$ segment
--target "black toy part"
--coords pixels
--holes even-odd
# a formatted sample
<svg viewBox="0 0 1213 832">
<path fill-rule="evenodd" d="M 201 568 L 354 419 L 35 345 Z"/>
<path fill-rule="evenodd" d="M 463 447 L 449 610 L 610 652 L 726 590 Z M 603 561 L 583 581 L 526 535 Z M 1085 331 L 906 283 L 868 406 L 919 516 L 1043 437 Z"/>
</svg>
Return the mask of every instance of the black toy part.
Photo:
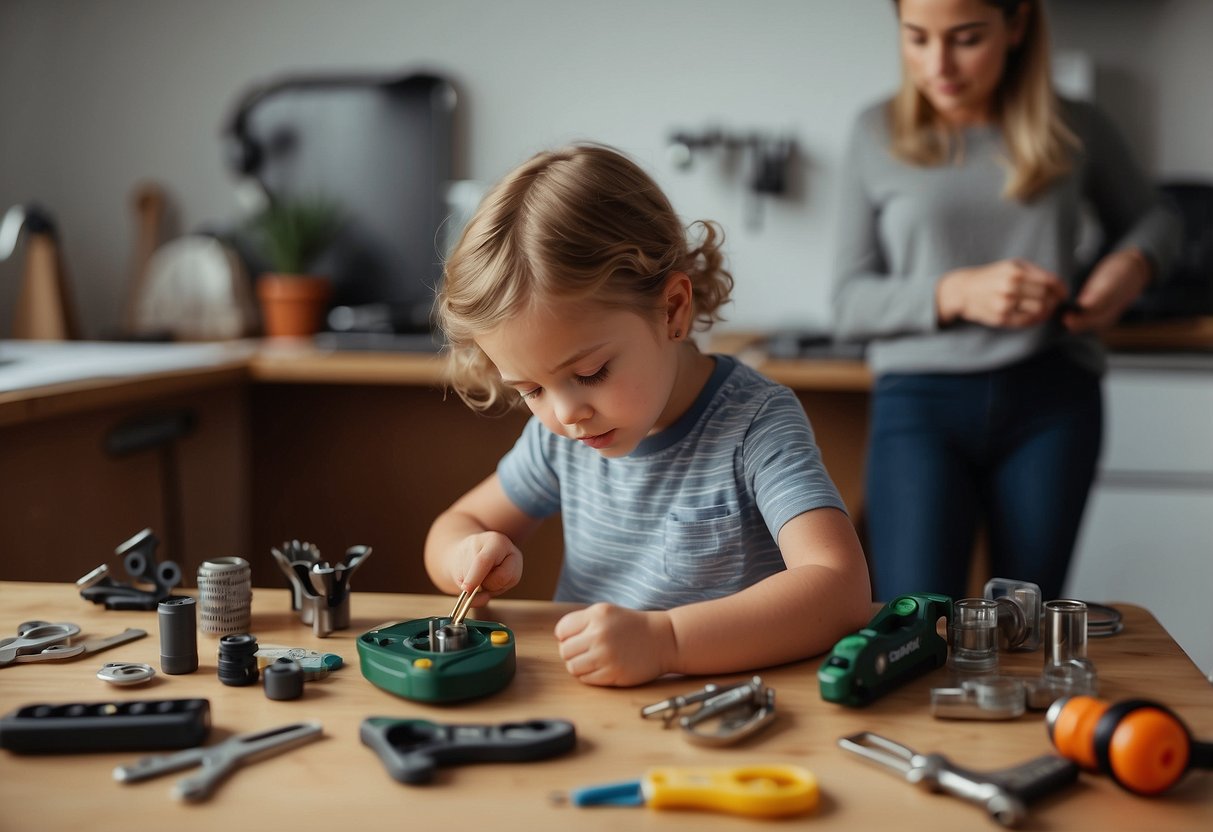
<svg viewBox="0 0 1213 832">
<path fill-rule="evenodd" d="M 187 674 L 196 671 L 198 667 L 196 600 L 187 596 L 176 596 L 161 602 L 157 605 L 160 637 L 160 661 L 163 672 L 170 675 Z"/>
<path fill-rule="evenodd" d="M 304 675 L 301 665 L 294 659 L 287 657 L 281 657 L 264 668 L 264 690 L 268 699 L 282 701 L 297 699 L 303 695 Z"/>
<path fill-rule="evenodd" d="M 440 724 L 418 719 L 372 717 L 363 721 L 359 732 L 362 742 L 376 752 L 393 778 L 404 784 L 424 784 L 432 780 L 438 767 L 479 762 L 511 762 L 540 760 L 564 754 L 576 748 L 575 725 L 565 720 L 540 719 L 495 725 L 466 725 Z"/>
<path fill-rule="evenodd" d="M 155 553 L 160 541 L 150 528 L 146 528 L 118 546 L 114 553 L 122 557 L 125 570 L 133 580 L 152 585 L 152 589 L 144 589 L 105 577 L 81 590 L 81 596 L 95 603 L 103 603 L 108 610 L 154 610 L 161 601 L 171 598 L 171 590 L 182 582 L 182 571 L 174 561 L 157 562 Z"/>
<path fill-rule="evenodd" d="M 88 703 L 43 703 L 26 705 L 0 719 L 0 747 L 19 753 L 48 753 L 93 752 L 189 748 L 204 743 L 210 728 L 209 700 L 203 699 L 163 699 Z"/>
</svg>

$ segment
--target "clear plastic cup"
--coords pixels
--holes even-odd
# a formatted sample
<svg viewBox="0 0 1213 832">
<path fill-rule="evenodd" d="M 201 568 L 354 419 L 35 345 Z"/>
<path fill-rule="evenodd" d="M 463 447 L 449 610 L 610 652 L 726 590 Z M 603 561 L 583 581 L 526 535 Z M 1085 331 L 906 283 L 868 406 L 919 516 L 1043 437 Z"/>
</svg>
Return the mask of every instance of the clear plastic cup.
<svg viewBox="0 0 1213 832">
<path fill-rule="evenodd" d="M 957 674 L 986 674 L 996 672 L 998 667 L 998 604 L 994 600 L 979 598 L 968 598 L 954 602 L 951 629 L 951 647 L 947 664 Z"/>
</svg>

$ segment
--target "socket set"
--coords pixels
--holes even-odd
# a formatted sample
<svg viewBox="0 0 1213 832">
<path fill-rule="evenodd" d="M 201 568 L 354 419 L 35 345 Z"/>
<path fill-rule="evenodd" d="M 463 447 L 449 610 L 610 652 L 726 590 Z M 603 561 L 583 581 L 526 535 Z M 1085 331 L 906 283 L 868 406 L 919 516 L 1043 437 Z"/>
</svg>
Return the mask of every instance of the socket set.
<svg viewBox="0 0 1213 832">
<path fill-rule="evenodd" d="M 164 699 L 90 703 L 36 704 L 26 705 L 0 718 L 0 747 L 18 753 L 48 753 L 169 749 L 193 747 L 204 743 L 210 728 L 210 705 L 207 699 Z"/>
</svg>

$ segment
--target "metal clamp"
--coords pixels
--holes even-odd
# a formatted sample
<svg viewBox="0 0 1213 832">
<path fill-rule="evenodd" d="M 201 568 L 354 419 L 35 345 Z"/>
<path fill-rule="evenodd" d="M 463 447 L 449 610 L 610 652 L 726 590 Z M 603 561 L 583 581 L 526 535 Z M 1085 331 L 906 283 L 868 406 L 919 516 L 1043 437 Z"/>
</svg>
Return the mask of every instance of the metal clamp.
<svg viewBox="0 0 1213 832">
<path fill-rule="evenodd" d="M 749 681 L 724 687 L 709 683 L 700 690 L 661 701 L 642 708 L 641 718 L 661 718 L 668 729 L 676 719 L 688 741 L 699 745 L 718 746 L 730 745 L 758 732 L 775 718 L 775 690 L 766 686 L 759 675 Z M 688 714 L 681 714 L 682 709 L 695 704 L 700 706 Z M 707 725 L 715 722 L 715 728 L 709 730 Z"/>
<path fill-rule="evenodd" d="M 271 555 L 292 585 L 291 608 L 298 613 L 302 623 L 312 625 L 315 637 L 326 638 L 335 630 L 347 629 L 350 625 L 350 580 L 354 572 L 371 555 L 372 547 L 359 545 L 348 548 L 343 560 L 334 564 L 322 559 L 319 549 L 313 544 L 293 540 L 282 544 L 281 549 L 272 546 Z"/>
<path fill-rule="evenodd" d="M 182 573 L 178 564 L 172 561 L 157 562 L 156 556 L 159 540 L 149 527 L 121 543 L 114 553 L 122 558 L 125 570 L 134 583 L 129 584 L 113 579 L 106 564 L 97 567 L 76 581 L 81 597 L 112 610 L 156 610 L 159 602 L 172 597 L 172 589 L 181 583 Z M 150 584 L 153 588 L 149 590 L 135 585 L 139 583 Z"/>
</svg>

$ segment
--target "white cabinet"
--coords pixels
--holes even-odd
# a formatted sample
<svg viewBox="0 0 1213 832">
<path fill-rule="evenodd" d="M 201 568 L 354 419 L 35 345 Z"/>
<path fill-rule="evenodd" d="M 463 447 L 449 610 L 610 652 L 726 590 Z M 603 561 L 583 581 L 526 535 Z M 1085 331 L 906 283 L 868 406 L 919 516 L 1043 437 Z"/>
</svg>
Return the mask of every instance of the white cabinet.
<svg viewBox="0 0 1213 832">
<path fill-rule="evenodd" d="M 1099 601 L 1124 601 L 1144 606 L 1153 613 L 1205 674 L 1213 676 L 1213 559 L 1213 356 L 1113 356 L 1105 384 L 1106 432 L 1100 472 L 1087 509 L 1064 593 L 1069 597 Z"/>
</svg>

